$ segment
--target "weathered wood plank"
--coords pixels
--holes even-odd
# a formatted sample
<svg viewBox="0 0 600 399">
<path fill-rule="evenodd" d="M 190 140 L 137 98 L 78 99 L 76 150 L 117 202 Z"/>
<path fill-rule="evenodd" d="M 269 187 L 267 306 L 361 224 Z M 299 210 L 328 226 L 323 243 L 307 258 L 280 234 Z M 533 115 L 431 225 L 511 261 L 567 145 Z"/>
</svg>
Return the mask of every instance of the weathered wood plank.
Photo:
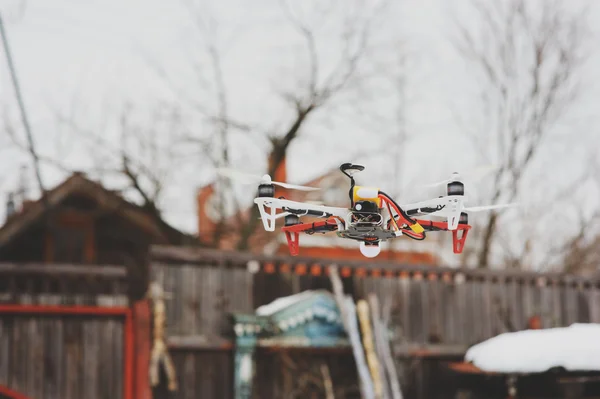
<svg viewBox="0 0 600 399">
<path fill-rule="evenodd" d="M 154 262 L 167 262 L 172 265 L 185 264 L 194 265 L 198 267 L 216 266 L 221 262 L 226 261 L 228 268 L 247 268 L 248 262 L 254 261 L 259 263 L 284 264 L 294 265 L 301 264 L 310 265 L 314 264 L 327 266 L 332 263 L 331 259 L 322 259 L 298 256 L 294 257 L 287 255 L 263 255 L 246 252 L 223 251 L 197 247 L 176 247 L 159 245 L 150 247 L 150 255 Z M 572 281 L 587 284 L 600 284 L 600 277 L 593 277 L 575 276 L 557 272 L 538 273 L 534 271 L 483 269 L 453 268 L 449 267 L 424 265 L 402 264 L 383 261 L 370 263 L 362 260 L 343 260 L 344 266 L 351 269 L 382 270 L 403 271 L 411 274 L 420 273 L 424 274 L 433 273 L 440 275 L 448 273 L 452 276 L 460 273 L 472 278 L 491 278 L 508 277 L 531 281 L 540 277 L 551 278 L 562 280 L 567 278 Z"/>
<path fill-rule="evenodd" d="M 15 349 L 11 357 L 14 362 L 11 366 L 11 370 L 15 370 L 11 377 L 11 383 L 9 386 L 18 391 L 26 389 L 25 382 L 22 378 L 27 372 L 26 368 L 27 362 L 17 361 L 17 359 L 26 359 L 26 355 L 27 343 L 25 337 L 26 337 L 21 320 L 17 319 L 13 321 L 13 326 L 12 347 Z"/>
<path fill-rule="evenodd" d="M 459 344 L 455 345 L 447 344 L 429 344 L 425 345 L 416 343 L 414 344 L 398 344 L 394 346 L 394 355 L 397 357 L 431 358 L 458 357 L 463 357 L 469 346 Z"/>
<path fill-rule="evenodd" d="M 167 300 L 166 302 L 168 311 L 172 311 L 175 317 L 175 321 L 173 325 L 173 329 L 177 334 L 181 334 L 185 329 L 183 322 L 184 310 L 183 302 L 184 303 L 183 291 L 182 288 L 184 277 L 180 269 L 177 269 L 170 267 L 170 272 L 173 277 L 174 286 L 171 292 L 172 300 Z"/>
<path fill-rule="evenodd" d="M 466 284 L 465 277 L 461 274 L 457 274 L 454 279 L 454 282 L 456 291 L 454 311 L 454 315 L 457 321 L 454 323 L 457 341 L 461 343 L 468 342 L 469 338 L 467 334 L 467 328 L 468 330 L 466 311 L 468 303 L 467 301 Z"/>
<path fill-rule="evenodd" d="M 125 266 L 105 265 L 100 266 L 90 265 L 62 264 L 9 263 L 2 262 L 0 265 L 0 277 L 5 278 L 9 275 L 32 275 L 45 276 L 68 277 L 74 276 L 85 277 L 94 277 L 127 278 L 127 270 Z"/>
<path fill-rule="evenodd" d="M 44 349 L 43 335 L 44 331 L 42 325 L 45 320 L 34 318 L 30 318 L 29 335 L 32 339 L 30 342 L 30 358 L 34 366 L 30 369 L 31 374 L 30 386 L 32 394 L 31 396 L 37 398 L 45 397 L 43 390 L 43 384 L 45 372 L 44 367 Z"/>
<path fill-rule="evenodd" d="M 100 355 L 100 342 L 98 333 L 99 325 L 94 321 L 90 321 L 84 325 L 84 329 L 83 334 L 84 342 L 83 346 L 84 350 L 83 354 L 84 374 L 85 381 L 84 390 L 84 394 L 86 398 L 93 398 L 97 396 L 98 388 L 98 374 L 96 370 L 95 364 L 98 360 Z"/>
<path fill-rule="evenodd" d="M 455 286 L 449 281 L 444 280 L 442 284 L 442 306 L 444 314 L 443 339 L 444 343 L 452 344 L 458 342 L 458 337 L 456 325 L 457 325 L 457 316 L 455 312 L 456 304 L 457 300 Z"/>
<path fill-rule="evenodd" d="M 201 376 L 200 380 L 204 382 L 206 379 L 204 375 L 203 370 L 208 369 L 205 367 L 201 367 L 197 369 L 194 362 L 195 358 L 193 354 L 187 353 L 184 358 L 182 371 L 183 379 L 187 384 L 182 386 L 184 388 L 182 398 L 185 399 L 193 399 L 198 396 L 194 391 L 193 387 L 194 387 L 193 381 L 198 378 L 199 374 Z M 200 397 L 208 397 L 204 391 Z"/>
<path fill-rule="evenodd" d="M 551 286 L 549 286 L 547 281 L 545 281 L 543 286 L 540 289 L 540 304 L 542 327 L 545 328 L 550 328 L 552 325 L 552 290 Z"/>
<path fill-rule="evenodd" d="M 411 324 L 410 305 L 411 307 L 410 298 L 410 280 L 406 278 L 400 278 L 398 287 L 400 291 L 400 295 L 401 301 L 400 305 L 402 321 L 401 327 L 402 329 L 402 340 L 411 340 Z"/>
<path fill-rule="evenodd" d="M 202 333 L 220 335 L 221 333 L 220 329 L 221 321 L 226 315 L 222 314 L 219 309 L 220 305 L 220 299 L 218 294 L 220 289 L 220 282 L 219 269 L 215 268 L 206 269 L 207 273 L 207 276 L 202 289 L 207 292 L 209 300 L 205 303 L 205 307 L 202 309 L 202 313 L 206 315 L 206 323 Z"/>
<path fill-rule="evenodd" d="M 600 323 L 600 290 L 596 287 L 591 287 L 590 290 L 589 301 L 590 305 L 591 323 Z"/>
<path fill-rule="evenodd" d="M 106 397 L 117 398 L 122 396 L 123 378 L 123 320 L 111 317 L 91 318 L 76 318 L 58 315 L 34 315 L 0 314 L 0 383 L 34 398 L 57 399 L 80 398 L 98 399 Z"/>
<path fill-rule="evenodd" d="M 178 329 L 180 334 L 184 330 L 189 333 L 194 333 L 196 329 L 195 325 L 196 315 L 198 310 L 195 306 L 195 298 L 196 287 L 194 287 L 195 279 L 195 270 L 187 265 L 180 269 L 182 283 L 180 287 L 181 302 L 178 303 L 181 305 L 181 325 Z M 205 285 L 196 288 L 202 291 L 206 289 Z"/>
<path fill-rule="evenodd" d="M 233 341 L 217 336 L 195 335 L 187 335 L 183 336 L 169 336 L 167 339 L 167 344 L 170 349 L 177 350 L 199 351 L 204 350 L 221 350 L 230 351 L 234 345 Z"/>
<path fill-rule="evenodd" d="M 529 320 L 530 318 L 535 315 L 534 303 L 533 302 L 533 292 L 532 292 L 534 288 L 530 282 L 527 281 L 521 284 L 522 299 L 522 317 L 519 321 L 519 325 L 515 327 L 520 330 L 528 328 Z"/>
<path fill-rule="evenodd" d="M 428 300 L 430 308 L 431 308 L 429 322 L 429 330 L 427 336 L 427 342 L 432 342 L 436 343 L 444 341 L 443 332 L 444 316 L 443 307 L 441 302 L 442 294 L 442 282 L 434 274 L 432 279 L 428 279 Z"/>
<path fill-rule="evenodd" d="M 577 313 L 577 322 L 582 323 L 589 323 L 591 319 L 590 294 L 590 289 L 581 286 L 576 290 Z"/>
<path fill-rule="evenodd" d="M 62 358 L 64 354 L 62 342 L 62 323 L 56 323 L 55 319 L 51 318 L 44 321 L 44 338 L 43 340 L 46 351 L 44 361 L 46 365 L 46 373 L 44 379 L 44 389 L 45 397 L 53 399 L 56 398 L 64 397 L 63 384 L 64 375 L 61 368 Z"/>
<path fill-rule="evenodd" d="M 469 345 L 506 331 L 526 328 L 529 316 L 538 315 L 544 317 L 544 327 L 551 325 L 557 310 L 561 324 L 572 318 L 583 320 L 599 318 L 600 308 L 595 301 L 597 288 L 588 282 L 582 292 L 577 292 L 577 278 L 558 274 L 547 274 L 547 286 L 539 287 L 537 281 L 540 274 L 509 271 L 504 272 L 407 266 L 343 261 L 343 266 L 354 270 L 343 279 L 344 289 L 353 293 L 355 301 L 372 292 L 377 294 L 383 303 L 389 298 L 393 316 L 392 328 L 398 341 L 394 343 L 400 357 L 460 358 Z M 191 388 L 196 396 L 219 394 L 217 382 L 207 385 L 206 379 L 220 380 L 219 372 L 199 369 L 203 363 L 231 353 L 232 343 L 223 340 L 223 334 L 229 326 L 225 322 L 227 313 L 233 311 L 252 312 L 256 307 L 280 297 L 308 289 L 332 287 L 322 285 L 322 276 L 311 274 L 311 266 L 318 261 L 299 258 L 279 257 L 264 257 L 245 254 L 229 254 L 200 251 L 204 258 L 194 256 L 168 264 L 153 264 L 171 273 L 172 287 L 167 289 L 174 297 L 168 301 L 170 317 L 174 322 L 169 347 L 175 352 L 175 356 L 193 354 L 196 379 Z M 566 289 L 552 286 L 552 280 L 571 287 Z M 258 268 L 248 267 L 248 261 L 256 261 Z M 183 367 L 183 357 L 179 357 L 178 367 Z M 565 298 L 560 299 L 560 289 L 566 292 Z M 295 265 L 306 265 L 300 273 Z M 194 313 L 193 303 L 197 301 L 198 311 Z M 437 347 L 431 345 L 433 341 L 441 341 Z M 283 263 L 291 266 L 282 268 Z"/>
<path fill-rule="evenodd" d="M 570 325 L 577 322 L 578 312 L 577 294 L 577 290 L 571 282 L 565 288 L 565 317 L 567 325 Z"/>
<path fill-rule="evenodd" d="M 491 315 L 492 321 L 492 335 L 497 335 L 508 331 L 507 325 L 505 320 L 505 316 L 508 312 L 509 301 L 508 298 L 508 288 L 506 280 L 502 279 L 492 283 L 492 290 L 493 290 Z"/>
<path fill-rule="evenodd" d="M 473 344 L 477 342 L 477 330 L 478 324 L 473 322 L 476 318 L 477 306 L 476 300 L 474 297 L 474 288 L 472 279 L 467 279 L 464 284 L 465 298 L 464 307 L 460 310 L 464 315 L 464 325 L 463 325 L 465 336 L 465 342 L 469 344 Z"/>
<path fill-rule="evenodd" d="M 434 327 L 435 313 L 436 309 L 432 301 L 432 296 L 434 293 L 432 292 L 431 281 L 427 280 L 427 275 L 424 275 L 422 279 L 419 281 L 421 289 L 421 306 L 423 315 L 422 322 L 421 342 L 426 343 L 430 342 Z"/>
<path fill-rule="evenodd" d="M 479 280 L 473 280 L 469 281 L 470 291 L 471 310 L 469 323 L 471 327 L 470 329 L 472 332 L 471 343 L 481 342 L 483 339 L 482 328 L 484 323 L 483 306 L 481 291 L 481 284 Z"/>
<path fill-rule="evenodd" d="M 504 316 L 509 331 L 515 331 L 520 322 L 520 310 L 522 305 L 520 301 L 520 283 L 515 279 L 509 279 L 508 282 L 507 292 L 508 298 L 508 305 L 506 314 Z"/>
<path fill-rule="evenodd" d="M 561 291 L 561 287 L 559 286 L 557 281 L 552 281 L 551 289 L 552 295 L 552 327 L 559 327 L 563 325 L 562 318 L 561 295 L 562 297 Z"/>
</svg>

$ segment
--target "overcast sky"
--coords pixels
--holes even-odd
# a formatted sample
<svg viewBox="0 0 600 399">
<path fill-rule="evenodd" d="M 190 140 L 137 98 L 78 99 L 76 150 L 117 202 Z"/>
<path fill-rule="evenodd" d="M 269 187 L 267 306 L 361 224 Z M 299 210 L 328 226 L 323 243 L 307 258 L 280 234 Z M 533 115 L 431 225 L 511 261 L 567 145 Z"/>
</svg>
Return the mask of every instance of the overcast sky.
<svg viewBox="0 0 600 399">
<path fill-rule="evenodd" d="M 157 65 L 164 69 L 177 87 L 191 95 L 197 94 L 201 87 L 195 84 L 190 62 L 202 44 L 184 1 L 134 0 L 0 0 L 0 4 L 29 115 L 39 151 L 50 156 L 59 156 L 73 168 L 89 168 L 89 155 L 77 144 L 68 128 L 57 125 L 57 114 L 68 116 L 87 129 L 106 130 L 108 138 L 116 130 L 115 123 L 125 103 L 133 104 L 138 118 L 149 119 L 159 103 L 182 101 L 157 73 Z M 473 23 L 463 0 L 395 0 L 373 35 L 380 43 L 402 42 L 408 78 L 406 116 L 411 142 L 404 152 L 402 163 L 407 181 L 423 176 L 424 183 L 444 177 L 455 169 L 464 170 L 482 162 L 453 118 L 452 104 L 461 108 L 469 90 L 469 73 L 448 42 L 454 17 L 466 25 Z M 228 0 L 196 2 L 207 9 L 217 22 L 219 47 L 223 49 L 223 69 L 233 114 L 253 123 L 285 112 L 273 94 L 277 87 L 292 84 L 285 78 L 303 65 L 297 54 L 303 42 L 285 19 L 278 0 Z M 288 160 L 289 178 L 295 182 L 305 181 L 348 160 L 348 155 L 369 148 L 380 150 L 386 142 L 381 138 L 394 133 L 394 126 L 385 118 L 375 122 L 370 118 L 361 124 L 356 119 L 337 117 L 332 120 L 316 116 L 293 145 Z M 537 166 L 538 173 L 547 170 L 563 182 L 583 167 L 575 161 L 591 147 L 600 146 L 596 120 L 599 96 L 597 73 L 600 69 L 598 54 L 594 54 L 585 72 L 589 83 L 586 101 L 564 129 L 574 133 L 558 135 Z M 186 168 L 173 177 L 163 203 L 168 220 L 180 228 L 192 232 L 196 229 L 194 198 L 195 190 L 210 180 L 212 171 Z M 3 195 L 15 187 L 16 178 L 12 173 L 28 159 L 8 147 L 8 140 L 0 134 L 0 191 Z M 3 53 L 0 59 L 0 106 L 14 125 L 19 122 L 16 104 Z M 383 187 L 392 186 L 390 156 L 365 159 L 367 169 L 361 177 Z M 255 148 L 266 148 L 266 142 L 241 137 L 233 155 L 239 166 L 262 172 L 265 159 L 247 160 L 247 153 L 260 154 Z M 336 41 L 321 41 L 319 50 L 324 66 L 335 63 Z M 600 23 L 600 3 L 590 9 L 593 33 L 591 40 L 597 43 Z M 44 172 L 45 183 L 52 187 L 65 177 L 59 172 L 48 167 Z M 598 206 L 598 193 L 590 189 L 589 206 Z M 305 11 L 297 2 L 293 8 L 301 17 Z M 574 9 L 585 4 L 579 0 L 571 2 Z M 376 141 L 366 139 L 373 133 L 378 135 Z"/>
</svg>

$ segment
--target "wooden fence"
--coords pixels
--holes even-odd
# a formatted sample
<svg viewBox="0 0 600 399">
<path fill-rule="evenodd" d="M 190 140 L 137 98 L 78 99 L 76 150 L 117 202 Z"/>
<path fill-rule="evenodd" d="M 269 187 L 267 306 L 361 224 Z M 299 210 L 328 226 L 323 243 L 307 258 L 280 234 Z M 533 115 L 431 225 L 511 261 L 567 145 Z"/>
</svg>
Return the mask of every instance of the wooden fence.
<svg viewBox="0 0 600 399">
<path fill-rule="evenodd" d="M 577 322 L 600 322 L 600 281 L 571 275 L 463 269 L 368 262 L 341 261 L 336 262 L 344 283 L 344 290 L 358 299 L 376 293 L 381 303 L 389 307 L 394 335 L 394 349 L 398 357 L 461 357 L 468 346 L 506 331 L 526 329 L 530 317 L 537 316 L 545 327 L 564 326 Z M 215 393 L 214 384 L 231 386 L 232 382 L 222 381 L 227 377 L 220 373 L 218 383 L 198 366 L 209 362 L 207 355 L 216 362 L 214 351 L 230 351 L 232 346 L 231 324 L 227 315 L 231 312 L 252 312 L 257 307 L 280 297 L 309 289 L 330 288 L 327 270 L 332 261 L 297 257 L 271 257 L 198 249 L 155 247 L 152 251 L 152 275 L 173 297 L 167 302 L 168 332 L 175 357 L 179 365 L 180 383 L 188 389 L 185 382 L 195 377 L 194 393 L 203 388 Z M 220 357 L 218 369 L 231 370 L 231 355 Z M 257 389 L 264 390 L 259 380 Z"/>
<path fill-rule="evenodd" d="M 133 330 L 131 313 L 127 299 L 126 270 L 118 267 L 75 265 L 34 265 L 0 264 L 0 384 L 34 399 L 70 399 L 131 398 L 133 390 Z"/>
<path fill-rule="evenodd" d="M 75 312 L 60 308 L 50 313 L 48 307 L 24 306 L 9 307 L 3 304 L 0 308 L 0 382 L 14 390 L 21 392 L 34 399 L 41 398 L 71 399 L 86 398 L 92 399 L 125 397 L 124 392 L 130 392 L 131 388 L 123 385 L 129 382 L 124 377 L 126 364 L 131 363 L 132 359 L 125 360 L 125 332 L 127 321 L 128 309 L 113 308 L 99 312 L 97 308 L 74 308 Z"/>
<path fill-rule="evenodd" d="M 59 305 L 116 306 L 124 306 L 128 304 L 127 289 L 127 272 L 123 266 L 95 265 L 48 264 L 0 263 L 0 304 Z"/>
</svg>

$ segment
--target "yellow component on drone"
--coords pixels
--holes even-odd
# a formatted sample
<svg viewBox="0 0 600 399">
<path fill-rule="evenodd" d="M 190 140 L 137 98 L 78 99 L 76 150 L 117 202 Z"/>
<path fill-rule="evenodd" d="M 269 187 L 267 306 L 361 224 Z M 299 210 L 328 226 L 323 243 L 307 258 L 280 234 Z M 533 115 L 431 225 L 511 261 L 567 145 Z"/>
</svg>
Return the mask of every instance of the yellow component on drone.
<svg viewBox="0 0 600 399">
<path fill-rule="evenodd" d="M 418 234 L 422 233 L 424 230 L 424 229 L 418 222 L 410 226 L 410 229 L 414 232 Z"/>
<path fill-rule="evenodd" d="M 358 201 L 370 201 L 376 203 L 378 207 L 381 207 L 381 200 L 379 197 L 379 189 L 374 187 L 354 186 L 353 191 L 353 202 L 355 203 Z"/>
</svg>

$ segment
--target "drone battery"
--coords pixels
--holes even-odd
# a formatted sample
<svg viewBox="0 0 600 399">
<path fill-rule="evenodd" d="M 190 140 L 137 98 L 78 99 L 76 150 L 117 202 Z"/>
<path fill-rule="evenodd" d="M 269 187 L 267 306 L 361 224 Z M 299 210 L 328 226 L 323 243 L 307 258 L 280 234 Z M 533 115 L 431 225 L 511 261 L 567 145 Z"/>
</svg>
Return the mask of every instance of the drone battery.
<svg viewBox="0 0 600 399">
<path fill-rule="evenodd" d="M 374 187 L 355 186 L 353 189 L 353 203 L 357 203 L 360 201 L 368 201 L 374 203 L 377 207 L 381 207 L 381 200 L 379 197 L 379 189 Z"/>
</svg>

